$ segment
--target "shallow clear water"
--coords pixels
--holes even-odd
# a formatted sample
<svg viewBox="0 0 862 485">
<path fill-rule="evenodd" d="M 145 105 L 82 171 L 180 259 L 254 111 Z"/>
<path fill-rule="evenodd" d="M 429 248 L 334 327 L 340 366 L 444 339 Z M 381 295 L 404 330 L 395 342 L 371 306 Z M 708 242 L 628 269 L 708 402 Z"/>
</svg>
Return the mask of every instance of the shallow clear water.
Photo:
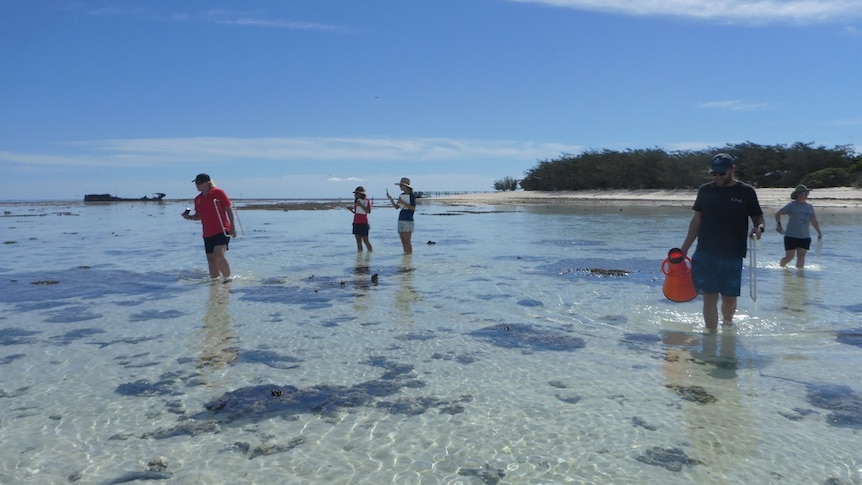
<svg viewBox="0 0 862 485">
<path fill-rule="evenodd" d="M 782 237 L 771 231 L 757 249 L 756 302 L 748 295 L 748 267 L 735 326 L 704 336 L 699 301 L 677 304 L 663 298 L 660 265 L 670 247 L 680 245 L 691 213 L 688 209 L 603 206 L 539 207 L 449 207 L 426 202 L 417 214 L 413 256 L 402 256 L 395 228 L 396 211 L 380 209 L 371 214 L 373 254 L 356 255 L 349 211 L 240 211 L 244 236 L 232 242 L 228 256 L 237 279 L 227 284 L 208 282 L 199 226 L 179 218 L 184 203 L 89 205 L 78 203 L 0 203 L 0 483 L 112 483 L 133 478 L 165 479 L 165 483 L 354 483 L 358 484 L 723 483 L 862 483 L 862 459 L 858 447 L 862 418 L 861 255 L 862 213 L 818 209 L 825 236 L 822 251 L 810 253 L 806 271 L 778 268 Z"/>
</svg>

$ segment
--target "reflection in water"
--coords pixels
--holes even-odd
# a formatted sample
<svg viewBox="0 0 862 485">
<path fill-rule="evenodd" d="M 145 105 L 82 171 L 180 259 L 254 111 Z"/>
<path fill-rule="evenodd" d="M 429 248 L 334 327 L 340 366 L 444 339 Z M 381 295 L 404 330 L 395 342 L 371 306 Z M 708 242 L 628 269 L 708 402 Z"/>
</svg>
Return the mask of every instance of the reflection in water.
<svg viewBox="0 0 862 485">
<path fill-rule="evenodd" d="M 737 336 L 733 327 L 723 327 L 720 332 L 696 336 L 680 332 L 666 332 L 663 342 L 667 348 L 663 369 L 667 388 L 673 391 L 682 399 L 679 404 L 688 439 L 693 448 L 686 453 L 691 457 L 707 464 L 712 472 L 718 472 L 717 477 L 735 471 L 740 463 L 752 457 L 757 451 L 757 439 L 749 406 L 743 402 L 744 395 L 739 388 L 741 383 L 738 375 Z"/>
<path fill-rule="evenodd" d="M 353 301 L 353 307 L 356 312 L 368 311 L 369 307 L 368 291 L 371 285 L 377 285 L 377 279 L 371 275 L 370 265 L 371 253 L 357 252 L 354 269 L 354 286 L 358 291 Z"/>
<path fill-rule="evenodd" d="M 414 287 L 415 269 L 410 266 L 411 258 L 411 254 L 404 254 L 402 261 L 402 265 L 398 272 L 398 276 L 397 281 L 398 287 L 395 293 L 395 301 L 394 306 L 398 312 L 400 324 L 411 325 L 415 324 L 413 310 L 411 304 L 418 301 L 420 299 Z"/>
<path fill-rule="evenodd" d="M 210 287 L 209 296 L 203 321 L 204 325 L 201 331 L 200 353 L 197 362 L 197 368 L 204 368 L 219 369 L 234 362 L 238 355 L 238 350 L 233 344 L 235 339 L 229 310 L 230 290 L 230 285 L 217 282 L 213 282 Z"/>
<path fill-rule="evenodd" d="M 806 274 L 804 269 L 796 269 L 784 268 L 783 273 L 783 287 L 784 309 L 791 312 L 798 313 L 806 313 L 809 301 L 808 287 L 806 279 Z"/>
</svg>

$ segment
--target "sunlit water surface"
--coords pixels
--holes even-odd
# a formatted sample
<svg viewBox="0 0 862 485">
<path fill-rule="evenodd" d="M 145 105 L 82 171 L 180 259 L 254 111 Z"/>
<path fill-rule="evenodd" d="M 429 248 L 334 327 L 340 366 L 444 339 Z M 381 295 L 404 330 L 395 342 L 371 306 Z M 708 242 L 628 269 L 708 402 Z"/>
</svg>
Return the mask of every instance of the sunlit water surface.
<svg viewBox="0 0 862 485">
<path fill-rule="evenodd" d="M 417 214 L 413 256 L 402 256 L 394 210 L 378 209 L 371 215 L 373 254 L 356 254 L 349 211 L 240 210 L 243 236 L 233 241 L 228 255 L 236 278 L 230 283 L 209 282 L 198 225 L 179 218 L 186 202 L 98 204 L 68 203 L 10 203 L 0 205 L 0 484 L 113 483 L 142 479 L 175 483 L 419 484 L 668 483 L 862 483 L 862 385 L 859 380 L 862 363 L 862 254 L 862 217 L 858 212 L 819 209 L 825 242 L 810 254 L 806 270 L 778 268 L 782 237 L 770 231 L 756 249 L 757 267 L 752 277 L 747 266 L 735 326 L 705 337 L 699 302 L 673 303 L 663 298 L 661 264 L 669 248 L 680 245 L 690 217 L 689 209 L 606 206 L 534 207 L 449 207 L 427 201 Z"/>
</svg>

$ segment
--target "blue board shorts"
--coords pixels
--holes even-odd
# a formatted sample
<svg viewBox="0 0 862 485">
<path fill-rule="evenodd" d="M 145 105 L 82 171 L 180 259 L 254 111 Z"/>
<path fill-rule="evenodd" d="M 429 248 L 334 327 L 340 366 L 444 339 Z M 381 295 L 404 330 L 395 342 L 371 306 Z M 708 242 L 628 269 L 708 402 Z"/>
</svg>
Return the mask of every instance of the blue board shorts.
<svg viewBox="0 0 862 485">
<path fill-rule="evenodd" d="M 743 258 L 737 257 L 720 256 L 696 251 L 692 258 L 692 277 L 695 288 L 701 294 L 712 294 L 717 293 L 728 296 L 739 296 L 741 292 L 741 286 Z"/>
</svg>

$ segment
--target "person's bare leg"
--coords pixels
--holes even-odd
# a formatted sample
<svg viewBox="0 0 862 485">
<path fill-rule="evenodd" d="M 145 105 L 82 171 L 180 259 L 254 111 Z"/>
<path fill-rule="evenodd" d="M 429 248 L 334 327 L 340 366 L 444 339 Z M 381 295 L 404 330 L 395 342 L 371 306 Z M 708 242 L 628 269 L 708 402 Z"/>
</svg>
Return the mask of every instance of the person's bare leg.
<svg viewBox="0 0 862 485">
<path fill-rule="evenodd" d="M 800 269 L 804 268 L 805 261 L 807 252 L 807 250 L 803 248 L 798 248 L 796 251 L 796 268 Z"/>
<path fill-rule="evenodd" d="M 405 254 L 412 254 L 412 241 L 411 243 L 412 233 L 410 232 L 398 232 L 402 243 L 403 249 Z"/>
<path fill-rule="evenodd" d="M 360 252 L 363 250 L 362 243 L 362 236 L 358 235 L 355 235 L 355 238 L 357 246 L 357 251 Z"/>
<path fill-rule="evenodd" d="M 231 278 L 231 269 L 226 257 L 227 246 L 223 245 L 220 245 L 215 247 L 213 253 L 207 255 L 208 262 L 210 265 L 210 275 L 212 278 L 216 278 L 220 275 L 226 278 Z"/>
<path fill-rule="evenodd" d="M 370 253 L 372 250 L 372 246 L 369 239 L 369 236 L 364 236 L 363 238 L 363 242 L 364 242 L 367 249 Z"/>
<path fill-rule="evenodd" d="M 784 257 L 780 260 L 780 265 L 781 267 L 785 267 L 793 258 L 795 254 L 795 250 L 787 250 Z"/>
<path fill-rule="evenodd" d="M 733 296 L 721 295 L 721 301 L 722 325 L 733 325 L 733 317 L 735 313 L 737 306 L 737 297 Z"/>
<path fill-rule="evenodd" d="M 719 293 L 703 293 L 703 317 L 708 332 L 716 332 L 718 325 L 718 311 L 717 307 L 719 298 Z"/>
</svg>

